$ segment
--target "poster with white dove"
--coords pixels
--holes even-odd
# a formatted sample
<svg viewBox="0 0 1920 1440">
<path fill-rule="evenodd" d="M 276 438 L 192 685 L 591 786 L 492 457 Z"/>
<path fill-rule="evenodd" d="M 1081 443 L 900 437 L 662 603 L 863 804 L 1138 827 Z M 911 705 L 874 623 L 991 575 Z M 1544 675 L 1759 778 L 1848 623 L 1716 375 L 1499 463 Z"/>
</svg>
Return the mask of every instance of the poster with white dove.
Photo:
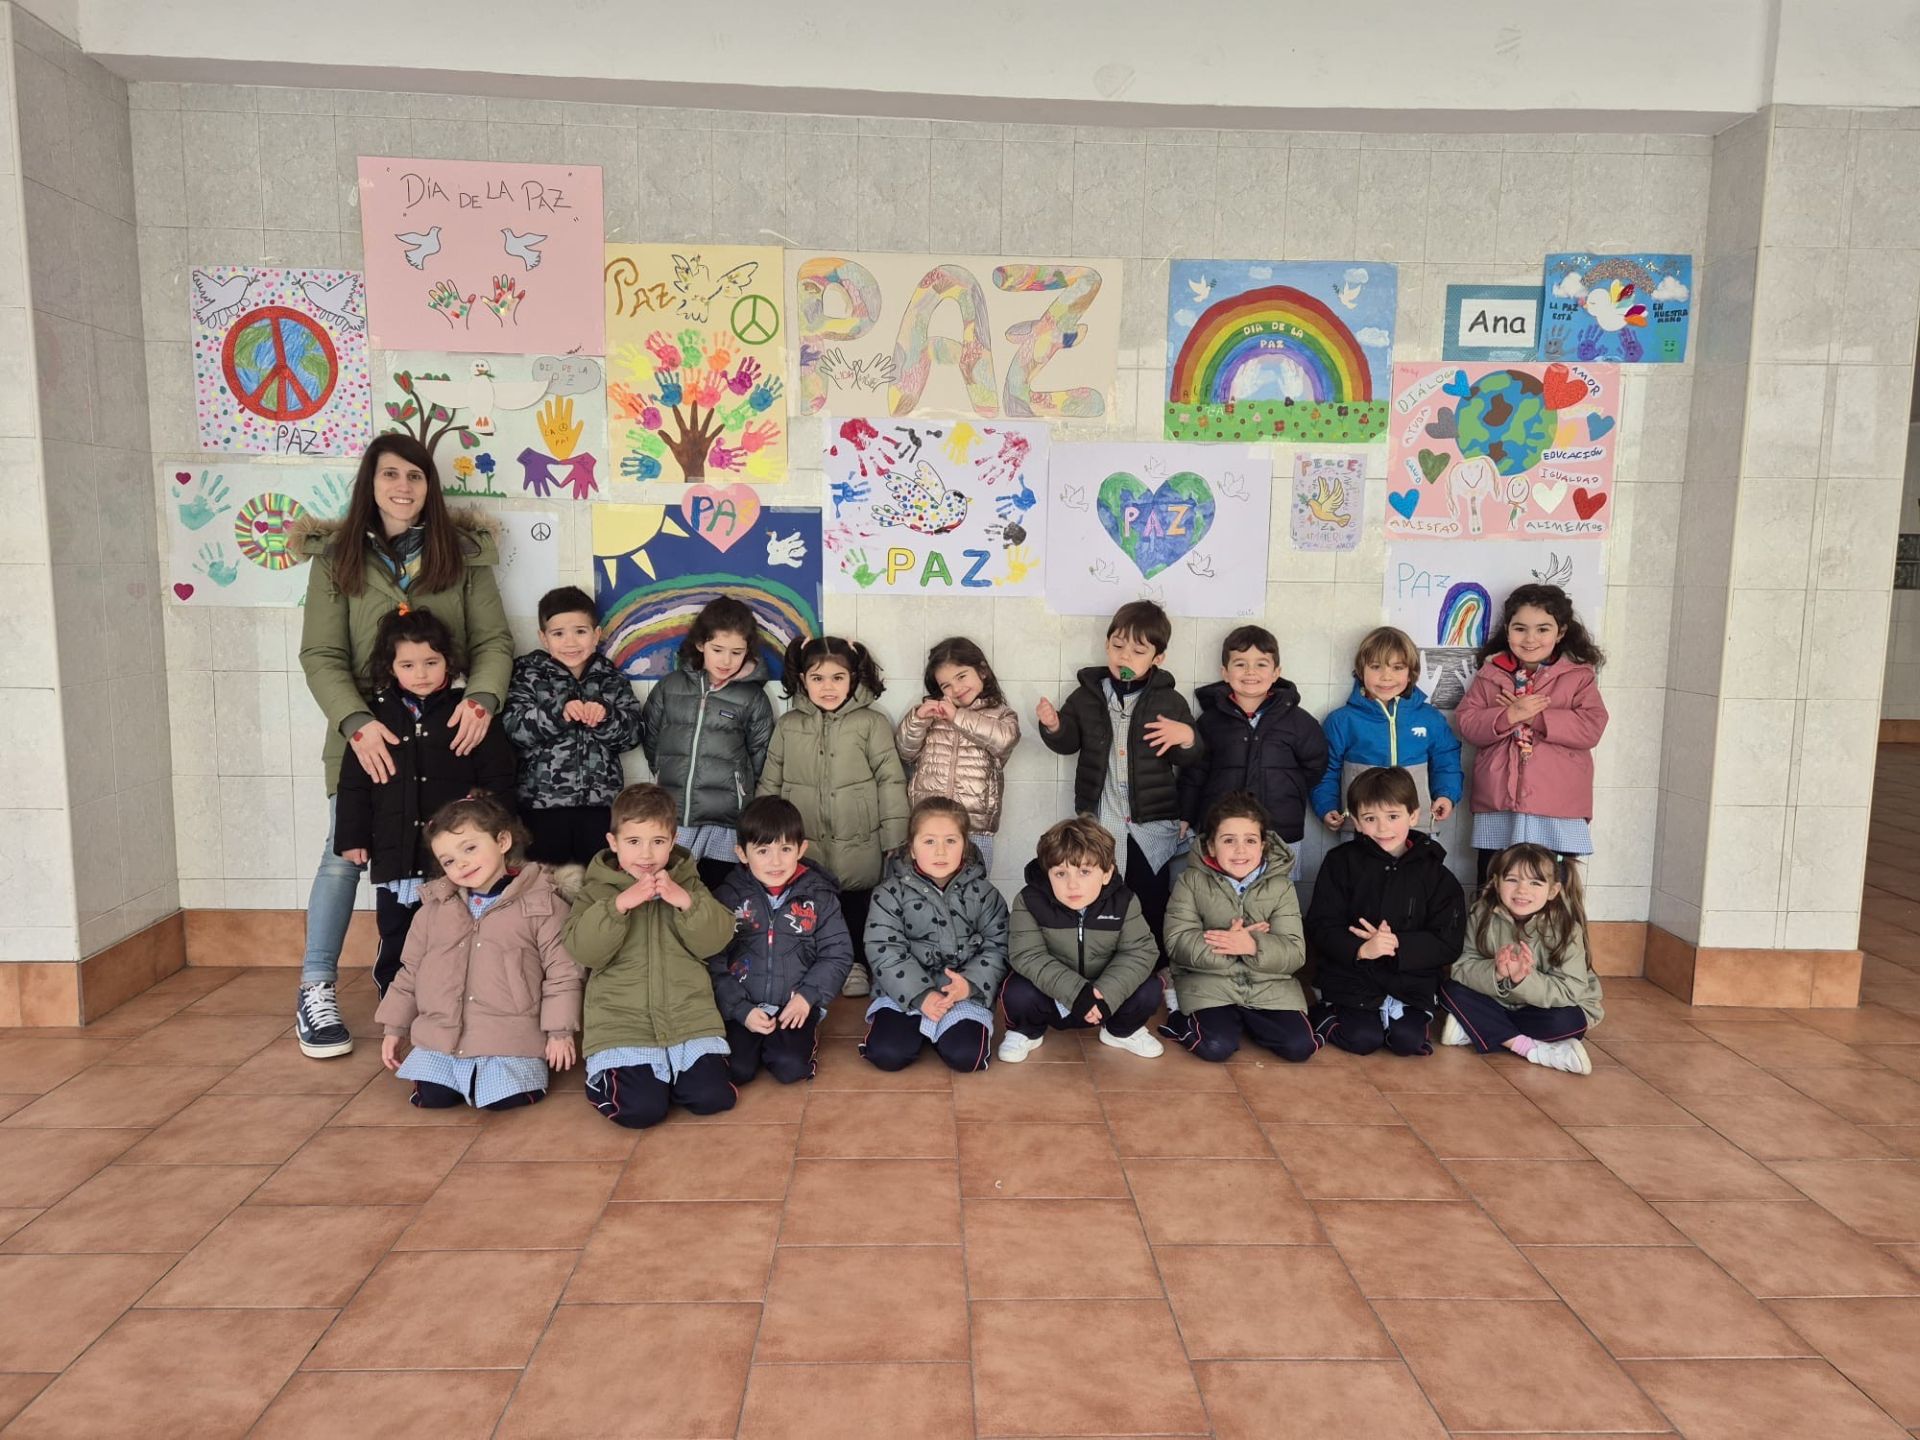
<svg viewBox="0 0 1920 1440">
<path fill-rule="evenodd" d="M 359 273 L 337 270 L 221 266 L 192 268 L 188 288 L 198 442 L 202 450 L 315 457 L 357 455 L 371 437 L 369 374 L 363 280 Z"/>
<path fill-rule="evenodd" d="M 1620 372 L 1618 366 L 1531 362 L 1522 364 L 1396 364 L 1386 497 L 1385 533 L 1389 539 L 1491 540 L 1601 538 L 1610 531 L 1620 408 Z"/>
<path fill-rule="evenodd" d="M 1165 443 L 1111 444 L 1061 445 L 1052 452 L 1047 479 L 1048 541 L 1045 594 L 1048 607 L 1060 614 L 1107 615 L 1127 601 L 1151 598 L 1175 616 L 1237 618 L 1259 615 L 1265 608 L 1272 481 L 1271 455 L 1262 447 Z"/>
<path fill-rule="evenodd" d="M 488 354 L 604 354 L 601 276 L 604 227 L 600 166 L 361 157 L 358 162 L 358 186 L 372 342 L 380 349 L 461 351 Z"/>
<path fill-rule="evenodd" d="M 827 587 L 830 592 L 927 595 L 1038 595 L 1043 593 L 1042 561 L 1047 552 L 1044 496 L 1048 469 L 1048 426 L 1034 422 L 913 421 L 851 418 L 826 421 L 822 464 L 827 478 Z"/>
<path fill-rule="evenodd" d="M 1622 254 L 1553 253 L 1545 258 L 1540 358 L 1550 361 L 1649 363 L 1680 363 L 1686 359 L 1692 299 L 1692 256 L 1646 253 Z"/>
</svg>

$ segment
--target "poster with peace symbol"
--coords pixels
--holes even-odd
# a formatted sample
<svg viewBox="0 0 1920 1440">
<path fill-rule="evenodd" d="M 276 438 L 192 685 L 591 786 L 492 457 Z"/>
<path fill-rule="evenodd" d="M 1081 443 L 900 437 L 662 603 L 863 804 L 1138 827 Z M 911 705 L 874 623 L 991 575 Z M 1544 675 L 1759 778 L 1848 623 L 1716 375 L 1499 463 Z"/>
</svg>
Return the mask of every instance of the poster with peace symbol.
<svg viewBox="0 0 1920 1440">
<path fill-rule="evenodd" d="M 194 268 L 189 275 L 193 366 L 199 444 L 203 450 L 302 456 L 356 456 L 370 439 L 370 390 L 363 280 L 358 273 L 334 270 L 218 266 Z"/>
<path fill-rule="evenodd" d="M 616 498 L 658 499 L 657 487 L 701 482 L 782 482 L 788 475 L 785 334 L 781 303 L 782 255 L 780 248 L 731 245 L 612 245 L 604 247 L 609 426 L 613 450 L 611 485 Z"/>
<path fill-rule="evenodd" d="M 1272 479 L 1272 456 L 1260 446 L 1167 443 L 1059 445 L 1052 448 L 1047 480 L 1048 530 L 1045 594 L 1048 607 L 1061 614 L 1108 615 L 1126 601 L 1152 599 L 1177 616 L 1237 618 L 1261 614 L 1266 600 Z"/>
<path fill-rule="evenodd" d="M 1602 538 L 1609 532 L 1621 396 L 1618 366 L 1525 362 L 1504 364 L 1396 364 L 1385 524 L 1389 539 L 1489 540 Z"/>
<path fill-rule="evenodd" d="M 158 465 L 162 521 L 168 557 L 168 581 L 174 602 L 195 607 L 293 606 L 302 602 L 308 580 L 307 568 L 288 531 L 299 522 L 337 520 L 345 515 L 354 480 L 353 465 L 252 461 L 217 464 L 164 462 Z"/>
</svg>

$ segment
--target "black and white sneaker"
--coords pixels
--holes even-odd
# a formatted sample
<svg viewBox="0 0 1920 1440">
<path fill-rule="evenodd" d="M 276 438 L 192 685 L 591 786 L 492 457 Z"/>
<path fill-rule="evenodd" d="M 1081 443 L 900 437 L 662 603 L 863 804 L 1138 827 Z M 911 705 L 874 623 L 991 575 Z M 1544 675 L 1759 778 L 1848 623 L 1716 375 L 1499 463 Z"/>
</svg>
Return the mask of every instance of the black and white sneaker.
<svg viewBox="0 0 1920 1440">
<path fill-rule="evenodd" d="M 296 1034 L 302 1053 L 311 1058 L 331 1058 L 349 1054 L 353 1048 L 353 1039 L 341 1016 L 333 983 L 301 985 L 296 1011 Z"/>
</svg>

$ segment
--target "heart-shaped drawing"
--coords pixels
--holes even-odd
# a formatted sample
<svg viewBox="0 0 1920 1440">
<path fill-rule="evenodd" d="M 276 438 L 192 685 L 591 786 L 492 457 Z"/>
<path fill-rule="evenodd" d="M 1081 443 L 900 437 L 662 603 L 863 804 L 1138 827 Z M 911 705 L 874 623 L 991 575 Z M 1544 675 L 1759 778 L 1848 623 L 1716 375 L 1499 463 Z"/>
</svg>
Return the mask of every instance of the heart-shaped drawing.
<svg viewBox="0 0 1920 1440">
<path fill-rule="evenodd" d="M 723 488 L 700 483 L 689 486 L 683 495 L 680 508 L 692 532 L 724 553 L 751 529 L 760 512 L 761 504 L 755 488 L 745 483 L 736 483 Z"/>
<path fill-rule="evenodd" d="M 182 602 L 189 600 L 195 592 L 195 587 L 192 583 L 177 582 L 172 585 L 173 594 Z"/>
<path fill-rule="evenodd" d="M 1587 427 L 1590 440 L 1597 442 L 1613 430 L 1616 423 L 1615 417 L 1602 415 L 1597 413 L 1589 413 L 1587 417 Z"/>
<path fill-rule="evenodd" d="M 1607 502 L 1607 494 L 1603 492 L 1592 492 L 1583 487 L 1578 487 L 1573 490 L 1572 495 L 1576 514 L 1583 520 L 1592 518 Z"/>
<path fill-rule="evenodd" d="M 1472 394 L 1472 387 L 1464 369 L 1457 369 L 1452 379 L 1442 386 L 1444 392 L 1464 400 Z"/>
<path fill-rule="evenodd" d="M 1557 510 L 1566 498 L 1567 488 L 1565 481 L 1556 481 L 1551 483 L 1537 482 L 1532 485 L 1532 496 L 1542 512 L 1551 516 Z"/>
<path fill-rule="evenodd" d="M 1427 437 L 1440 440 L 1456 439 L 1458 432 L 1457 414 L 1453 407 L 1442 407 L 1437 413 L 1435 419 L 1424 427 Z"/>
<path fill-rule="evenodd" d="M 1543 377 L 1543 401 L 1549 409 L 1557 411 L 1569 408 L 1588 399 L 1588 389 L 1584 383 L 1572 377 L 1566 365 L 1557 363 L 1548 366 Z"/>
<path fill-rule="evenodd" d="M 1417 487 L 1398 492 L 1389 492 L 1388 499 L 1391 508 L 1403 518 L 1411 520 L 1418 506 L 1420 493 Z"/>
<path fill-rule="evenodd" d="M 190 483 L 192 478 L 191 473 L 187 471 L 180 471 L 174 473 L 174 478 L 178 484 L 184 485 Z"/>
<path fill-rule="evenodd" d="M 1450 457 L 1443 453 L 1423 448 L 1418 452 L 1417 460 L 1424 479 L 1429 483 L 1435 482 L 1445 471 L 1450 461 Z"/>
<path fill-rule="evenodd" d="M 1112 474 L 1100 485 L 1095 511 L 1104 529 L 1145 578 L 1151 578 L 1170 567 L 1192 550 L 1210 531 L 1215 515 L 1215 497 L 1206 480 L 1197 473 L 1181 470 L 1153 487 L 1127 471 Z"/>
</svg>

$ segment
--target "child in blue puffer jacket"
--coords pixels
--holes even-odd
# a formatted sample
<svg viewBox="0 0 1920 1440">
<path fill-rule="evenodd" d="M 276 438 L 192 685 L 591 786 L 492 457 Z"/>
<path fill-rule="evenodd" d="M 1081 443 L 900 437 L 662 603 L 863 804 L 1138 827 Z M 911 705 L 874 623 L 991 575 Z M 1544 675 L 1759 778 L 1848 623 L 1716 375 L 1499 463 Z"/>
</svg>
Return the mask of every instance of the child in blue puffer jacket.
<svg viewBox="0 0 1920 1440">
<path fill-rule="evenodd" d="M 1347 787 L 1356 776 L 1373 767 L 1400 767 L 1413 775 L 1422 808 L 1436 823 L 1447 819 L 1463 794 L 1460 744 L 1445 715 L 1430 704 L 1416 684 L 1422 661 L 1412 638 L 1397 628 L 1385 626 L 1371 630 L 1358 648 L 1353 667 L 1355 682 L 1347 703 L 1323 721 L 1327 752 L 1327 768 L 1312 794 L 1314 808 L 1328 828 L 1336 831 L 1351 824 L 1344 807 Z"/>
</svg>

